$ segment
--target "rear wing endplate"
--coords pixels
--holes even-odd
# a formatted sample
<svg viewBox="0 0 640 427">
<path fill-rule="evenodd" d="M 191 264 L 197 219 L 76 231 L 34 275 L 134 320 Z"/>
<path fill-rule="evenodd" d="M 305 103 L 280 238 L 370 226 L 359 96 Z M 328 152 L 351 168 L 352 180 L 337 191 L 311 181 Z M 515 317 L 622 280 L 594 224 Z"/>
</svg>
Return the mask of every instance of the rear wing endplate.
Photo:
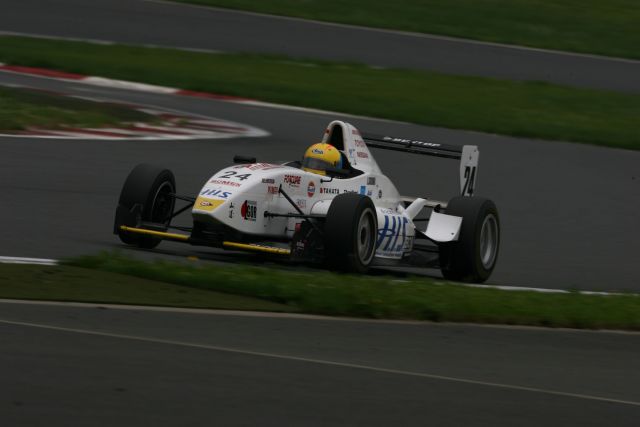
<svg viewBox="0 0 640 427">
<path fill-rule="evenodd" d="M 477 183 L 478 171 L 479 151 L 477 146 L 471 145 L 460 146 L 417 140 L 370 134 L 361 134 L 368 147 L 384 149 L 451 159 L 460 160 L 460 191 L 462 196 L 473 196 Z"/>
</svg>

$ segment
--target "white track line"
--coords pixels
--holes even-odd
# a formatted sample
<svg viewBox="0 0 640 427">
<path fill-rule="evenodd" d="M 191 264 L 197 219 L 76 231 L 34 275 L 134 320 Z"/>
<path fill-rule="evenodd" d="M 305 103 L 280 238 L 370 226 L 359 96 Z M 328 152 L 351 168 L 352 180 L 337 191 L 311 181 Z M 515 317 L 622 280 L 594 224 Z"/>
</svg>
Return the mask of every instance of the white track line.
<svg viewBox="0 0 640 427">
<path fill-rule="evenodd" d="M 9 264 L 20 264 L 43 265 L 50 265 L 48 266 L 58 265 L 58 260 L 50 259 L 30 258 L 18 257 L 14 257 L 0 256 L 0 263 Z"/>
<path fill-rule="evenodd" d="M 237 354 L 314 364 L 335 367 L 356 369 L 379 373 L 390 374 L 474 385 L 511 390 L 566 397 L 578 399 L 611 403 L 640 407 L 640 402 L 617 399 L 599 396 L 567 392 L 556 390 L 531 387 L 502 383 L 482 381 L 465 378 L 440 375 L 436 374 L 385 368 L 361 364 L 349 363 L 313 358 L 302 357 L 273 353 L 253 351 L 230 347 L 201 344 L 182 341 L 161 339 L 141 336 L 101 332 L 83 329 L 69 328 L 26 322 L 22 322 L 0 319 L 0 323 L 11 325 L 29 327 L 64 332 L 144 342 L 200 349 Z"/>
<path fill-rule="evenodd" d="M 124 42 L 117 42 L 109 40 L 89 38 L 68 37 L 34 33 L 30 33 L 11 31 L 0 30 L 0 36 L 15 36 L 39 39 L 47 39 L 64 41 L 81 42 L 102 45 L 115 45 L 119 44 L 124 45 Z M 142 44 L 136 43 L 135 46 L 159 49 L 172 49 L 202 53 L 209 53 L 213 54 L 226 53 L 223 51 L 212 49 L 187 47 L 183 46 L 161 45 L 144 43 Z"/>
<path fill-rule="evenodd" d="M 117 89 L 132 90 L 143 92 L 157 93 L 160 94 L 175 94 L 178 89 L 163 86 L 127 81 L 94 76 L 90 76 L 81 80 L 81 82 L 91 85 L 96 86 L 113 88 Z"/>
</svg>

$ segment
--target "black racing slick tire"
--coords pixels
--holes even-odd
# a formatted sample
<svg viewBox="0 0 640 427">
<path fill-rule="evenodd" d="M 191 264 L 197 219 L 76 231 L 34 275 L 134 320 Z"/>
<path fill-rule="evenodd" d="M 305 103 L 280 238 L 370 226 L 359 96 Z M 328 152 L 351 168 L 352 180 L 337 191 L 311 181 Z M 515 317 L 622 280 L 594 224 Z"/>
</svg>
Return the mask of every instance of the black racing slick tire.
<svg viewBox="0 0 640 427">
<path fill-rule="evenodd" d="M 498 212 L 495 203 L 488 199 L 477 197 L 456 197 L 449 201 L 445 213 L 451 215 L 462 217 L 461 229 L 457 241 L 439 244 L 440 264 L 441 271 L 445 279 L 473 283 L 482 283 L 489 278 L 497 262 L 500 243 L 500 224 Z"/>
<path fill-rule="evenodd" d="M 373 260 L 376 248 L 377 224 L 377 216 L 375 206 L 369 197 L 354 193 L 345 193 L 334 198 L 329 208 L 323 229 L 326 263 L 328 268 L 336 271 L 358 273 L 365 273 Z"/>
<path fill-rule="evenodd" d="M 154 223 L 156 227 L 163 231 L 168 228 L 175 203 L 174 195 L 176 190 L 175 177 L 170 170 L 158 166 L 147 164 L 139 164 L 130 172 L 121 190 L 114 226 L 114 231 L 123 243 L 149 249 L 154 248 L 160 243 L 161 239 L 152 236 L 129 233 L 120 229 L 122 225 L 133 227 L 137 226 L 140 222 Z"/>
</svg>

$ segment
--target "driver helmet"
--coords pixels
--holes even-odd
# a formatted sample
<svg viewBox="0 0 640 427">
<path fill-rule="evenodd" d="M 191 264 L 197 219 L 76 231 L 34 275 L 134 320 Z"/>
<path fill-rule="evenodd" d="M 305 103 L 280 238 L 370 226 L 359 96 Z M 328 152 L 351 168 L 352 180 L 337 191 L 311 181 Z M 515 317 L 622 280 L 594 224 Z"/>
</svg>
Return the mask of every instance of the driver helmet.
<svg viewBox="0 0 640 427">
<path fill-rule="evenodd" d="M 332 145 L 323 142 L 311 145 L 305 152 L 302 162 L 302 168 L 303 170 L 321 175 L 326 175 L 326 168 L 342 168 L 342 157 L 340 151 Z"/>
</svg>

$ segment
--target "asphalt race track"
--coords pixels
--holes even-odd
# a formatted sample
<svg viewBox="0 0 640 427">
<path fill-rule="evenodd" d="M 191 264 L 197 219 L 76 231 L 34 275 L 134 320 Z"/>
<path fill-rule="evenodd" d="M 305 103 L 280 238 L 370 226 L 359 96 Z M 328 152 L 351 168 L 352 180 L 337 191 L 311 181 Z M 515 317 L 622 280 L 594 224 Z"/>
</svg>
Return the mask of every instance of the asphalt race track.
<svg viewBox="0 0 640 427">
<path fill-rule="evenodd" d="M 542 425 L 583 426 L 636 426 L 640 411 L 640 364 L 637 356 L 640 346 L 637 334 L 589 332 L 391 322 L 377 322 L 169 311 L 30 305 L 0 302 L 0 377 L 0 419 L 4 426 L 32 426 L 95 425 L 261 425 L 339 425 L 538 426 Z"/>
<path fill-rule="evenodd" d="M 300 316 L 64 304 L 0 302 L 0 426 L 278 425 L 599 426 L 637 426 L 640 415 L 639 334 L 399 322 L 364 321 Z M 122 101 L 244 123 L 270 132 L 269 137 L 222 140 L 103 141 L 0 137 L 0 255 L 57 258 L 117 248 L 138 256 L 178 259 L 194 254 L 203 259 L 225 262 L 254 260 L 246 255 L 164 242 L 155 252 L 126 249 L 110 232 L 120 187 L 131 168 L 141 162 L 161 163 L 176 172 L 178 191 L 194 194 L 213 172 L 229 164 L 234 154 L 255 155 L 261 162 L 299 159 L 308 145 L 317 141 L 329 120 L 346 119 L 362 130 L 480 146 L 479 192 L 496 200 L 502 219 L 502 250 L 491 283 L 568 289 L 640 291 L 637 257 L 640 252 L 640 152 L 435 128 L 363 118 L 237 104 L 209 99 L 135 92 L 0 72 L 0 85 L 20 85 L 97 98 Z M 553 81 L 634 92 L 640 88 L 636 62 L 549 53 L 337 27 L 135 0 L 62 0 L 55 2 L 22 0 L 2 9 L 0 30 L 196 48 L 273 52 L 337 59 L 355 59 L 349 50 L 376 43 L 379 49 L 360 49 L 360 61 L 377 64 L 439 69 L 444 71 Z M 457 192 L 457 162 L 389 152 L 373 152 L 381 166 L 405 194 L 447 199 Z M 421 274 L 439 276 L 436 270 L 421 270 Z M 387 49 L 396 55 L 386 58 L 380 53 Z"/>
<path fill-rule="evenodd" d="M 640 93 L 640 61 L 628 60 L 528 49 L 446 38 L 340 26 L 215 9 L 148 0 L 58 0 L 54 2 L 42 0 L 6 1 L 0 16 L 0 30 L 63 37 L 87 38 L 137 44 L 145 43 L 164 46 L 218 50 L 232 52 L 254 52 L 289 55 L 297 57 L 360 62 L 377 66 L 426 69 L 448 73 L 525 80 L 547 81 L 562 84 Z"/>
<path fill-rule="evenodd" d="M 195 98 L 152 94 L 89 86 L 2 72 L 0 84 L 19 84 L 62 92 L 162 107 L 245 123 L 269 131 L 270 137 L 226 140 L 174 141 L 88 141 L 44 140 L 1 137 L 0 180 L 4 207 L 1 211 L 3 255 L 54 258 L 123 247 L 111 232 L 114 211 L 121 186 L 129 171 L 138 163 L 149 162 L 164 165 L 175 172 L 179 191 L 194 195 L 209 176 L 230 163 L 235 154 L 254 155 L 261 161 L 281 161 L 299 159 L 307 146 L 319 140 L 326 125 L 336 116 L 259 107 Z M 566 143 L 538 141 L 358 118 L 343 117 L 362 130 L 461 144 L 477 144 L 481 151 L 478 192 L 494 199 L 500 210 L 502 225 L 502 248 L 496 269 L 490 281 L 495 284 L 594 290 L 640 290 L 637 256 L 640 252 L 637 213 L 640 209 L 640 179 L 638 172 L 639 152 Z M 458 191 L 457 162 L 389 152 L 379 152 L 376 158 L 401 191 L 408 195 L 424 195 L 440 200 L 447 200 Z M 164 242 L 160 248 L 176 255 L 199 254 L 205 257 L 215 251 Z"/>
</svg>

